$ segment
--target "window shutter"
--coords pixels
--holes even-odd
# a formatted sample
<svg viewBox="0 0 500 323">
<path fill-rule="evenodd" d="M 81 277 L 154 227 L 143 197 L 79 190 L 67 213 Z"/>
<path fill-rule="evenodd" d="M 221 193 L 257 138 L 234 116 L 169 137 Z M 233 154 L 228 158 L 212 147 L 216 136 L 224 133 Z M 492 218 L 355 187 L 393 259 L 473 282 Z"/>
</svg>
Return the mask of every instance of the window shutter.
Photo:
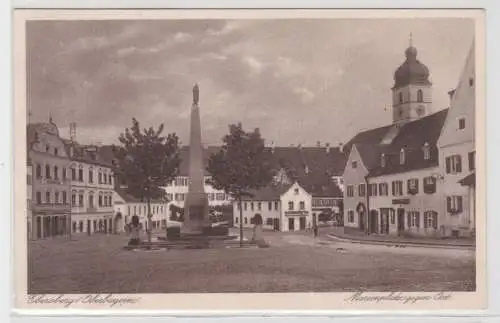
<svg viewBox="0 0 500 323">
<path fill-rule="evenodd" d="M 447 197 L 447 211 L 448 213 L 451 212 L 451 197 Z"/>
<path fill-rule="evenodd" d="M 446 173 L 450 173 L 451 167 L 451 159 L 452 158 L 448 157 L 446 159 Z"/>
<path fill-rule="evenodd" d="M 459 173 L 462 172 L 461 160 L 461 156 L 460 155 L 456 155 L 457 161 L 457 166 L 456 164 L 457 169 L 455 170 Z"/>
<path fill-rule="evenodd" d="M 416 213 L 416 220 L 417 222 L 416 225 L 418 229 L 420 226 L 420 213 Z"/>
</svg>

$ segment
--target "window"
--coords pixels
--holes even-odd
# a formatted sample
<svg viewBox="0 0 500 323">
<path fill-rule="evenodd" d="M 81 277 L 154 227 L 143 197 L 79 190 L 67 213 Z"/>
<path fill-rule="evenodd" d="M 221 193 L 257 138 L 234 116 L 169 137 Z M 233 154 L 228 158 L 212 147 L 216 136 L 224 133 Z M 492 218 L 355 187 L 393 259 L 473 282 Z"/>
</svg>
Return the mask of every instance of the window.
<svg viewBox="0 0 500 323">
<path fill-rule="evenodd" d="M 42 177 L 42 171 L 41 166 L 42 165 L 38 164 L 36 166 L 36 178 L 39 179 Z"/>
<path fill-rule="evenodd" d="M 300 210 L 305 210 L 305 202 L 304 201 L 300 201 L 299 206 Z"/>
<path fill-rule="evenodd" d="M 429 144 L 426 142 L 424 145 L 423 150 L 424 156 L 424 160 L 429 160 L 430 158 L 430 151 Z"/>
<path fill-rule="evenodd" d="M 288 204 L 288 208 L 289 210 L 293 210 L 294 208 L 294 202 L 293 201 L 289 201 Z"/>
<path fill-rule="evenodd" d="M 392 184 L 392 195 L 395 196 L 402 196 L 403 194 L 403 182 L 401 181 L 393 181 Z"/>
<path fill-rule="evenodd" d="M 104 173 L 102 174 L 103 178 L 103 184 L 107 184 L 107 175 Z"/>
<path fill-rule="evenodd" d="M 260 203 L 259 201 L 257 205 L 258 211 L 261 211 L 262 205 L 261 201 Z"/>
<path fill-rule="evenodd" d="M 47 204 L 51 203 L 51 196 L 50 192 L 46 192 L 46 202 Z"/>
<path fill-rule="evenodd" d="M 436 192 L 436 179 L 432 176 L 428 176 L 430 177 L 425 177 L 423 183 L 424 184 L 423 189 L 424 193 L 428 194 L 432 194 Z"/>
<path fill-rule="evenodd" d="M 79 231 L 82 232 L 83 232 L 83 221 L 79 221 Z"/>
<path fill-rule="evenodd" d="M 28 173 L 27 178 L 27 185 L 32 185 L 32 175 L 29 175 Z"/>
<path fill-rule="evenodd" d="M 299 189 L 297 188 L 294 189 L 294 194 L 297 195 L 299 194 Z"/>
<path fill-rule="evenodd" d="M 369 184 L 368 187 L 368 192 L 369 196 L 377 196 L 377 190 L 378 186 L 375 182 L 375 184 Z"/>
<path fill-rule="evenodd" d="M 244 218 L 244 223 L 247 224 L 248 222 L 247 217 Z"/>
<path fill-rule="evenodd" d="M 65 181 L 66 181 L 67 177 L 67 175 L 66 168 L 62 168 L 62 180 Z"/>
<path fill-rule="evenodd" d="M 451 155 L 453 156 L 446 157 L 445 162 L 446 160 L 446 173 L 460 173 L 462 172 L 461 161 L 461 156 L 459 155 Z"/>
<path fill-rule="evenodd" d="M 102 194 L 99 194 L 98 201 L 98 206 L 101 207 L 103 206 L 103 198 Z M 135 210 L 134 211 L 135 213 Z"/>
<path fill-rule="evenodd" d="M 271 211 L 272 209 L 272 202 L 268 202 L 268 210 Z"/>
<path fill-rule="evenodd" d="M 254 211 L 254 202 L 252 202 L 251 201 L 250 206 L 251 211 Z"/>
<path fill-rule="evenodd" d="M 348 214 L 348 221 L 349 223 L 353 223 L 354 221 L 354 211 L 350 210 L 349 210 L 347 214 Z"/>
<path fill-rule="evenodd" d="M 275 204 L 275 210 L 278 210 L 279 208 L 279 202 L 276 201 Z"/>
<path fill-rule="evenodd" d="M 381 154 L 381 167 L 385 167 L 386 165 L 386 161 L 385 154 Z"/>
<path fill-rule="evenodd" d="M 238 217 L 235 217 L 235 223 L 238 224 Z"/>
<path fill-rule="evenodd" d="M 64 191 L 62 193 L 62 202 L 65 206 L 67 203 L 67 193 L 68 192 Z"/>
<path fill-rule="evenodd" d="M 408 182 L 407 188 L 408 194 L 416 195 L 417 194 L 419 190 L 418 179 L 409 179 Z"/>
<path fill-rule="evenodd" d="M 83 182 L 83 170 L 81 167 L 79 170 L 79 179 L 77 179 L 81 182 Z"/>
<path fill-rule="evenodd" d="M 470 151 L 468 155 L 469 171 L 474 171 L 475 169 L 475 151 L 471 152 Z"/>
<path fill-rule="evenodd" d="M 71 168 L 71 179 L 74 181 L 76 181 L 76 170 L 75 168 Z"/>
<path fill-rule="evenodd" d="M 423 91 L 419 89 L 417 92 L 417 102 L 423 102 Z"/>
<path fill-rule="evenodd" d="M 433 211 L 427 211 L 425 212 L 424 213 L 424 228 L 428 228 L 437 229 L 438 225 L 437 222 L 437 212 Z"/>
<path fill-rule="evenodd" d="M 247 211 L 247 202 L 244 202 L 244 211 Z"/>
<path fill-rule="evenodd" d="M 77 229 L 77 223 L 76 222 L 72 222 L 72 229 L 73 233 L 76 233 Z"/>
<path fill-rule="evenodd" d="M 380 183 L 379 186 L 379 195 L 382 196 L 387 196 L 388 194 L 388 184 L 386 183 Z"/>
<path fill-rule="evenodd" d="M 112 181 L 112 175 L 111 174 L 107 177 L 109 177 L 108 180 L 108 184 L 112 185 L 113 184 Z"/>
<path fill-rule="evenodd" d="M 462 196 L 448 196 L 447 199 L 447 212 L 452 214 L 456 214 L 461 213 L 463 209 L 462 206 Z"/>
<path fill-rule="evenodd" d="M 390 223 L 394 225 L 395 223 L 395 211 L 394 209 L 390 209 Z"/>
<path fill-rule="evenodd" d="M 58 167 L 56 166 L 54 166 L 54 179 L 57 180 L 59 179 L 58 171 Z"/>
<path fill-rule="evenodd" d="M 410 211 L 407 213 L 407 217 L 408 227 L 420 227 L 420 213 L 417 211 Z"/>
<path fill-rule="evenodd" d="M 49 152 L 50 150 L 50 145 L 47 144 L 45 147 L 46 152 Z"/>
<path fill-rule="evenodd" d="M 405 151 L 406 150 L 402 149 L 400 151 L 400 163 L 402 166 L 405 162 Z"/>
<path fill-rule="evenodd" d="M 80 193 L 79 196 L 79 206 L 83 206 L 84 205 L 83 200 L 83 193 Z"/>
<path fill-rule="evenodd" d="M 54 203 L 57 204 L 59 203 L 59 192 L 55 192 L 54 195 Z"/>
<path fill-rule="evenodd" d="M 94 170 L 90 169 L 88 174 L 89 182 L 89 183 L 93 183 L 93 171 Z"/>
<path fill-rule="evenodd" d="M 93 193 L 90 193 L 89 196 L 89 207 L 92 208 L 94 207 L 94 198 Z"/>
<path fill-rule="evenodd" d="M 399 103 L 403 103 L 403 93 L 401 92 L 398 93 L 399 97 Z"/>
<path fill-rule="evenodd" d="M 58 153 L 58 148 L 54 148 L 54 155 L 56 155 L 57 157 Z"/>
<path fill-rule="evenodd" d="M 359 184 L 358 187 L 358 195 L 361 197 L 366 195 L 366 188 L 365 184 Z"/>
<path fill-rule="evenodd" d="M 357 161 L 352 161 L 351 165 L 353 169 L 354 167 L 354 169 L 357 168 Z"/>
<path fill-rule="evenodd" d="M 72 206 L 76 205 L 76 194 L 77 193 L 73 192 L 71 198 L 71 204 Z"/>
<path fill-rule="evenodd" d="M 469 86 L 472 87 L 474 86 L 474 79 L 473 78 L 469 78 Z"/>
<path fill-rule="evenodd" d="M 36 194 L 36 203 L 39 204 L 37 205 L 42 204 L 41 192 L 37 191 Z"/>
<path fill-rule="evenodd" d="M 465 118 L 459 118 L 458 121 L 458 126 L 459 130 L 461 130 L 465 129 Z"/>
<path fill-rule="evenodd" d="M 347 196 L 349 197 L 353 197 L 354 195 L 354 189 L 353 185 L 349 185 L 348 187 L 347 185 Z"/>
<path fill-rule="evenodd" d="M 51 178 L 51 174 L 50 167 L 51 166 L 47 165 L 45 167 L 45 176 L 48 180 L 49 179 Z"/>
</svg>

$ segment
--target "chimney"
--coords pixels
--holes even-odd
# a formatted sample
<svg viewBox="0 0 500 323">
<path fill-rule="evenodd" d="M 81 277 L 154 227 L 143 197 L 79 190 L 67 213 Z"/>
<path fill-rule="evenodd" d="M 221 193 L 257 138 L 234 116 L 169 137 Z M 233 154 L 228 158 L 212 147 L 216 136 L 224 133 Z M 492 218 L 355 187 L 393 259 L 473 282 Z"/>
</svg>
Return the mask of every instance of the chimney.
<svg viewBox="0 0 500 323">
<path fill-rule="evenodd" d="M 450 106 L 451 106 L 451 102 L 455 93 L 456 89 L 455 89 L 448 91 L 448 93 L 450 102 Z"/>
<path fill-rule="evenodd" d="M 342 142 L 340 142 L 338 147 L 340 152 L 343 153 L 344 151 L 344 147 Z"/>
<path fill-rule="evenodd" d="M 274 155 L 275 151 L 275 146 L 274 141 L 272 141 L 270 146 L 271 148 L 271 153 L 273 153 Z"/>
<path fill-rule="evenodd" d="M 326 151 L 327 155 L 330 151 L 330 144 L 329 143 L 325 143 Z"/>
</svg>

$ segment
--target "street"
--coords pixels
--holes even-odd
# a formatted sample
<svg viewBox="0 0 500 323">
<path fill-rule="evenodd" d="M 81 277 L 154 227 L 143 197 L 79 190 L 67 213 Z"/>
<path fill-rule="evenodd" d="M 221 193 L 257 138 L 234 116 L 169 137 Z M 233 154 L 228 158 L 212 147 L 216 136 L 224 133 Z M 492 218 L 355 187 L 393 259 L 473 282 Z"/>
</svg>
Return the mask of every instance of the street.
<svg viewBox="0 0 500 323">
<path fill-rule="evenodd" d="M 60 239 L 29 242 L 29 293 L 187 293 L 210 292 L 327 292 L 354 291 L 469 291 L 475 288 L 475 272 L 474 251 L 461 250 L 414 248 L 399 248 L 334 242 L 322 237 L 316 239 L 309 235 L 266 232 L 265 237 L 272 247 L 265 249 L 231 249 L 128 251 L 122 249 L 129 237 L 113 235 L 101 235 L 74 237 L 75 241 Z"/>
</svg>

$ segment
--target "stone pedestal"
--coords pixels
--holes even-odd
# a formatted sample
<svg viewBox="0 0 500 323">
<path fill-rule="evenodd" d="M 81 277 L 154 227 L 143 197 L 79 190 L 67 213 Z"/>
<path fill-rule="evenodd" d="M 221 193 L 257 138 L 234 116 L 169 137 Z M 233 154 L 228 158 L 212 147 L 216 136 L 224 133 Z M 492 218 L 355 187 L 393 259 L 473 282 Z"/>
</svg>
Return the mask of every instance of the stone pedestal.
<svg viewBox="0 0 500 323">
<path fill-rule="evenodd" d="M 188 192 L 185 203 L 184 218 L 184 222 L 181 228 L 181 234 L 203 234 L 207 230 L 204 228 L 210 227 L 210 223 L 208 219 L 209 207 L 208 201 L 207 197 L 205 193 L 198 193 Z"/>
</svg>

